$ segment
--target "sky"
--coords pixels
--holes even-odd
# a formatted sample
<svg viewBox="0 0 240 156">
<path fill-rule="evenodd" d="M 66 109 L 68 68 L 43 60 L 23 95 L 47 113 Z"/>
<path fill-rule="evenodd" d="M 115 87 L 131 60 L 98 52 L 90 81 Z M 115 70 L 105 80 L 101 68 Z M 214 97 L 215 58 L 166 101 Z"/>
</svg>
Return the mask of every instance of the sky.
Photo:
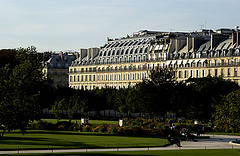
<svg viewBox="0 0 240 156">
<path fill-rule="evenodd" d="M 9 49 L 22 47 L 35 46 L 39 52 L 50 51 L 63 51 L 72 50 L 77 51 L 81 48 L 99 47 L 104 45 L 107 37 L 114 38 L 124 37 L 128 34 L 142 30 L 167 31 L 183 31 L 185 32 L 198 31 L 202 28 L 215 30 L 221 28 L 233 28 L 240 25 L 240 0 L 0 0 L 0 49 Z"/>
</svg>

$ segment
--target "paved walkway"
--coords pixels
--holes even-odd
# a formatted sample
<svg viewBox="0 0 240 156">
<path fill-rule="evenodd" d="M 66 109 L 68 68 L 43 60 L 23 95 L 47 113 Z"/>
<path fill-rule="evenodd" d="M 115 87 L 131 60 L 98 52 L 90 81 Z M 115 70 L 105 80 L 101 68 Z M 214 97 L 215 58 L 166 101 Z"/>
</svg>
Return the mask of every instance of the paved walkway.
<svg viewBox="0 0 240 156">
<path fill-rule="evenodd" d="M 240 136 L 236 136 L 216 135 L 204 135 L 206 136 L 210 136 L 210 138 L 208 139 L 198 139 L 198 142 L 190 142 L 182 141 L 181 144 L 182 147 L 178 147 L 174 145 L 172 146 L 164 147 L 160 147 L 140 148 L 114 148 L 94 149 L 63 149 L 43 150 L 26 150 L 4 151 L 0 151 L 0 154 L 9 154 L 28 153 L 60 153 L 67 152 L 65 153 L 72 152 L 95 152 L 114 151 L 134 151 L 153 150 L 172 150 L 191 149 L 240 149 L 240 145 L 232 144 L 228 143 L 232 140 L 236 140 L 236 139 L 240 140 Z"/>
</svg>

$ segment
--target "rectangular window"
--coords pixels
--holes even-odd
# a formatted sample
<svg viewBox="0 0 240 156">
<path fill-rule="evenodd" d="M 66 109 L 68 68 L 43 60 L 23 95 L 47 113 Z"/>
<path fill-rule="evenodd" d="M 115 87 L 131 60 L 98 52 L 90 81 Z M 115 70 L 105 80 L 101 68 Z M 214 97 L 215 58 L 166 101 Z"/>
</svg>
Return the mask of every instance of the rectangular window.
<svg viewBox="0 0 240 156">
<path fill-rule="evenodd" d="M 140 73 L 138 73 L 138 76 L 137 78 L 139 81 L 140 77 Z"/>
<path fill-rule="evenodd" d="M 231 65 L 231 61 L 232 60 L 228 59 L 228 65 Z"/>
<path fill-rule="evenodd" d="M 95 81 L 95 75 L 93 75 L 93 81 Z"/>
<path fill-rule="evenodd" d="M 126 74 L 123 74 L 123 80 L 126 80 Z"/>
<path fill-rule="evenodd" d="M 180 78 L 182 78 L 182 71 L 179 71 L 178 76 Z"/>
<path fill-rule="evenodd" d="M 234 76 L 237 76 L 237 68 L 234 68 Z"/>
<path fill-rule="evenodd" d="M 227 75 L 230 76 L 231 75 L 230 68 L 228 68 L 228 72 Z"/>
<path fill-rule="evenodd" d="M 208 75 L 212 76 L 211 75 L 211 69 L 208 70 Z"/>
<path fill-rule="evenodd" d="M 218 76 L 218 72 L 216 68 L 215 71 L 215 76 Z"/>
<path fill-rule="evenodd" d="M 122 76 L 123 75 L 119 74 L 119 80 L 122 80 Z"/>
<path fill-rule="evenodd" d="M 209 66 L 211 66 L 211 60 L 209 60 Z"/>
<path fill-rule="evenodd" d="M 224 59 L 221 60 L 221 64 L 223 67 L 224 63 Z"/>
<path fill-rule="evenodd" d="M 205 77 L 205 70 L 202 70 L 202 77 Z"/>
<path fill-rule="evenodd" d="M 217 66 L 217 60 L 215 60 L 215 66 Z"/>
<path fill-rule="evenodd" d="M 105 75 L 105 80 L 108 81 L 108 75 Z"/>
<path fill-rule="evenodd" d="M 224 69 L 221 69 L 221 75 L 224 76 Z"/>
<path fill-rule="evenodd" d="M 81 81 L 84 81 L 84 76 L 82 74 L 81 79 Z"/>
<path fill-rule="evenodd" d="M 145 79 L 145 73 L 142 73 L 142 79 Z"/>
<path fill-rule="evenodd" d="M 89 80 L 88 79 L 88 76 L 86 74 L 85 76 L 85 81 Z"/>
<path fill-rule="evenodd" d="M 234 59 L 234 64 L 237 65 L 237 59 Z"/>
<path fill-rule="evenodd" d="M 132 79 L 131 78 L 130 72 L 128 75 L 128 80 Z"/>
<path fill-rule="evenodd" d="M 110 73 L 110 77 L 109 78 L 111 82 L 112 79 L 112 75 Z"/>
<path fill-rule="evenodd" d="M 101 80 L 104 81 L 104 75 L 100 76 L 102 77 Z"/>
<path fill-rule="evenodd" d="M 70 82 L 72 82 L 72 76 L 70 76 Z"/>
<path fill-rule="evenodd" d="M 196 70 L 196 78 L 199 78 L 199 70 Z"/>
<path fill-rule="evenodd" d="M 118 75 L 114 74 L 114 80 L 117 80 L 117 76 Z"/>
<path fill-rule="evenodd" d="M 193 76 L 193 72 L 194 71 L 190 70 L 190 75 L 191 79 Z"/>
<path fill-rule="evenodd" d="M 188 71 L 186 69 L 184 72 L 184 78 L 188 78 Z"/>
<path fill-rule="evenodd" d="M 92 81 L 92 77 L 93 76 L 89 75 L 89 81 Z"/>
<path fill-rule="evenodd" d="M 132 70 L 132 66 L 130 64 L 128 68 L 130 70 Z"/>
<path fill-rule="evenodd" d="M 132 79 L 135 80 L 135 73 L 132 74 Z"/>
<path fill-rule="evenodd" d="M 146 66 L 144 64 L 142 68 L 145 69 L 146 69 Z"/>
</svg>

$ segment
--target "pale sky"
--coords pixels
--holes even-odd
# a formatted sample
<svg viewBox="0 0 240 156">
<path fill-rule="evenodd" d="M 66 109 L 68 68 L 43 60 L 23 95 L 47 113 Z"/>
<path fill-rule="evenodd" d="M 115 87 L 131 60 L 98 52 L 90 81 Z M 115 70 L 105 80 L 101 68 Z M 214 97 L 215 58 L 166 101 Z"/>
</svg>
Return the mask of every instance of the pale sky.
<svg viewBox="0 0 240 156">
<path fill-rule="evenodd" d="M 114 38 L 117 37 L 123 37 L 134 32 L 141 30 L 172 31 L 183 31 L 187 32 L 199 30 L 206 27 L 215 30 L 221 28 L 233 28 L 237 25 L 240 26 L 240 0 L 0 0 L 0 49 L 34 46 L 40 51 L 54 51 L 77 50 L 81 48 L 98 47 L 102 46 L 106 41 L 106 37 Z"/>
</svg>

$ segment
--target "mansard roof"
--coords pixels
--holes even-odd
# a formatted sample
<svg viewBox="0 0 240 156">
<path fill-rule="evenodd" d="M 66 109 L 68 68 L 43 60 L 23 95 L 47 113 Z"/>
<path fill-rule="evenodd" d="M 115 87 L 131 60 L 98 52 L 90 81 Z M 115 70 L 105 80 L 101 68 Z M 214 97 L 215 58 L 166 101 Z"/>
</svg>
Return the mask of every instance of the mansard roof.
<svg viewBox="0 0 240 156">
<path fill-rule="evenodd" d="M 60 53 L 58 54 L 54 54 L 50 57 L 48 61 L 46 62 L 45 63 L 44 67 L 47 68 L 68 68 L 76 58 L 76 56 L 72 54 L 66 54 Z"/>
</svg>

